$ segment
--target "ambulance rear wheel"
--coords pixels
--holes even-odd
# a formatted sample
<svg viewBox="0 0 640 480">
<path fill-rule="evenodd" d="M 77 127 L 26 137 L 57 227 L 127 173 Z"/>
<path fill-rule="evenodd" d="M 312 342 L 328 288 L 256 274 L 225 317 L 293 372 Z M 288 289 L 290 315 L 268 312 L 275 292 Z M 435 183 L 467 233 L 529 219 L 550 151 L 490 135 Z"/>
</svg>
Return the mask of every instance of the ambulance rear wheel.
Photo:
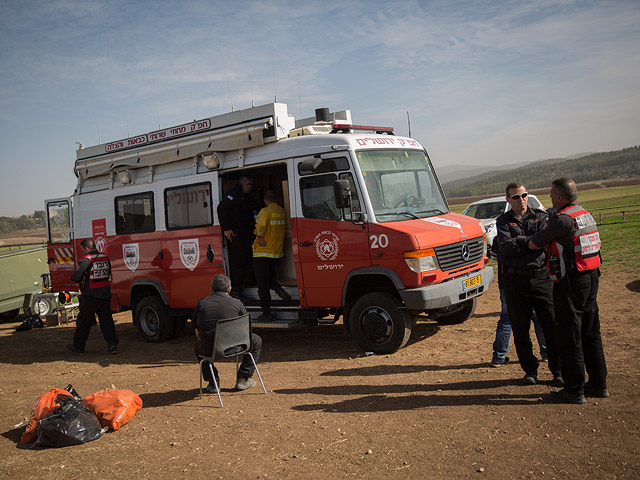
<svg viewBox="0 0 640 480">
<path fill-rule="evenodd" d="M 46 298 L 38 298 L 34 304 L 34 313 L 39 314 L 42 319 L 51 313 L 53 309 L 53 305 L 50 299 Z"/>
<path fill-rule="evenodd" d="M 168 316 L 167 308 L 160 298 L 155 297 L 145 297 L 138 303 L 135 311 L 136 325 L 141 335 L 145 341 L 153 343 L 164 342 L 172 337 L 174 330 L 174 324 L 173 319 Z"/>
<path fill-rule="evenodd" d="M 387 354 L 392 353 L 403 347 L 408 341 L 411 333 L 412 323 L 410 315 L 400 300 L 388 293 L 378 292 L 364 295 L 355 302 L 350 313 L 350 332 L 355 342 L 366 351 L 381 354 Z"/>
</svg>

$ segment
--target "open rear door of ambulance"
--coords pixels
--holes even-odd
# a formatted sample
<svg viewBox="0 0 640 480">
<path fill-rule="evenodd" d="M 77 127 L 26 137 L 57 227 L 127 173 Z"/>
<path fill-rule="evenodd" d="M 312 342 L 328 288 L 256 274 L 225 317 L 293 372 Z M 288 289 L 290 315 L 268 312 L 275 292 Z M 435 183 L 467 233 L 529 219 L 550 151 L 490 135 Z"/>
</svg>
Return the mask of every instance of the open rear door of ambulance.
<svg viewBox="0 0 640 480">
<path fill-rule="evenodd" d="M 75 255 L 72 205 L 71 198 L 60 198 L 58 199 L 45 200 L 46 212 L 47 242 L 48 240 L 47 253 L 52 288 L 53 292 L 64 291 L 72 291 L 77 290 L 77 286 L 70 278 L 75 268 Z"/>
</svg>

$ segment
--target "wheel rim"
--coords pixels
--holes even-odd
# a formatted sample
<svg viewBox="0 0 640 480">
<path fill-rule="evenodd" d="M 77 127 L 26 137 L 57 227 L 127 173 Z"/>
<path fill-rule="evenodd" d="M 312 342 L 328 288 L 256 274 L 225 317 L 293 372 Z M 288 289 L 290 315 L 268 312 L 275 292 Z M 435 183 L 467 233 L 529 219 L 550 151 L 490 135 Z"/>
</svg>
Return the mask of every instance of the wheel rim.
<svg viewBox="0 0 640 480">
<path fill-rule="evenodd" d="M 36 313 L 40 315 L 45 316 L 49 313 L 49 304 L 46 300 L 42 299 L 41 299 L 36 302 L 35 307 Z"/>
<path fill-rule="evenodd" d="M 159 329 L 159 318 L 157 312 L 153 309 L 149 307 L 145 307 L 142 311 L 140 317 L 140 327 L 146 336 L 152 337 L 156 335 Z"/>
<path fill-rule="evenodd" d="M 360 315 L 360 329 L 362 333 L 369 341 L 380 344 L 388 341 L 391 337 L 393 333 L 393 321 L 390 314 L 385 310 L 379 307 L 369 307 Z"/>
</svg>

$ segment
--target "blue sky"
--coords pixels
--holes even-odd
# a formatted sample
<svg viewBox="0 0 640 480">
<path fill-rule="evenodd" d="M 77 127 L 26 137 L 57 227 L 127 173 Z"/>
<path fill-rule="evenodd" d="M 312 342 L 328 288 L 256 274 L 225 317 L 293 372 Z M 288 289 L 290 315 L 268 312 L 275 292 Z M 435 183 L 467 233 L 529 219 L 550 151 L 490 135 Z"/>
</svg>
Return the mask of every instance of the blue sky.
<svg viewBox="0 0 640 480">
<path fill-rule="evenodd" d="M 350 109 L 355 123 L 395 126 L 397 134 L 407 135 L 407 110 L 410 114 L 412 136 L 426 147 L 436 167 L 450 165 L 503 165 L 592 151 L 607 151 L 640 144 L 640 1 L 540 0 L 530 1 L 380 1 L 376 0 L 322 1 L 236 1 L 2 0 L 0 8 L 0 216 L 15 216 L 43 208 L 43 199 L 71 195 L 75 186 L 74 166 L 76 142 L 94 145 L 223 113 L 279 99 L 297 118 L 311 116 L 315 108 Z"/>
</svg>

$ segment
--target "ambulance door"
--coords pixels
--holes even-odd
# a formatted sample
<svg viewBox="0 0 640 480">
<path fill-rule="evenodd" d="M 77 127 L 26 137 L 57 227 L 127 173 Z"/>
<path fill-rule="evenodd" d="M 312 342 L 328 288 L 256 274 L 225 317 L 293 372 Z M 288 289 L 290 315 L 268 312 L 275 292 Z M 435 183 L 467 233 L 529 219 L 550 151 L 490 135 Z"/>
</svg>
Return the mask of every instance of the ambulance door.
<svg viewBox="0 0 640 480">
<path fill-rule="evenodd" d="M 162 247 L 163 258 L 161 262 L 162 268 L 166 270 L 165 275 L 167 292 L 172 308 L 193 308 L 198 300 L 210 294 L 211 281 L 214 276 L 224 272 L 220 229 L 218 224 L 214 226 L 214 206 L 213 199 L 218 197 L 217 179 L 212 181 L 184 183 L 165 188 L 163 192 L 166 231 L 163 232 Z"/>
<path fill-rule="evenodd" d="M 360 196 L 353 182 L 353 175 L 349 170 L 349 162 L 345 156 L 324 157 L 319 165 L 316 158 L 296 162 L 298 176 L 297 189 L 296 239 L 298 252 L 299 286 L 301 305 L 311 307 L 333 307 L 341 305 L 341 299 L 346 277 L 351 270 L 371 266 L 367 229 L 360 217 L 361 213 L 351 213 L 360 211 Z M 340 209 L 336 207 L 334 196 L 334 182 L 338 179 L 350 180 L 352 194 L 352 204 L 350 209 Z M 351 221 L 351 215 L 356 215 L 355 222 Z"/>
<path fill-rule="evenodd" d="M 74 237 L 72 207 L 71 198 L 60 198 L 58 199 L 45 200 L 47 237 L 48 243 L 47 254 L 52 291 L 75 291 L 78 287 L 70 278 L 75 269 Z"/>
</svg>

